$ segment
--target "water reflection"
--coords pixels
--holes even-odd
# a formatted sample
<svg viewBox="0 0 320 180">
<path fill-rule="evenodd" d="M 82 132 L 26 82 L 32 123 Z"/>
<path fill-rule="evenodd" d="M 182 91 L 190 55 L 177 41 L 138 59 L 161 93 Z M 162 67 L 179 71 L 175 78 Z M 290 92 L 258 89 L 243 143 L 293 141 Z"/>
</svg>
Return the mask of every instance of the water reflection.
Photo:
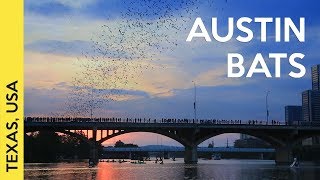
<svg viewBox="0 0 320 180">
<path fill-rule="evenodd" d="M 187 179 L 198 179 L 198 166 L 196 165 L 185 165 L 184 170 L 184 178 Z"/>
<path fill-rule="evenodd" d="M 242 179 L 247 180 L 259 180 L 263 179 L 284 180 L 318 180 L 320 176 L 320 166 L 304 165 L 300 168 L 293 169 L 286 166 L 277 166 L 271 161 L 254 161 L 232 160 L 208 161 L 200 160 L 198 165 L 185 165 L 182 159 L 178 159 L 174 162 L 167 159 L 164 164 L 157 164 L 152 161 L 150 161 L 145 164 L 117 163 L 119 162 L 111 163 L 103 162 L 94 168 L 88 168 L 86 163 L 63 163 L 41 164 L 25 164 L 25 179 L 72 180 L 76 180 L 83 179 L 88 180 L 95 179 L 99 180 L 108 179 L 190 179 L 200 179 L 237 180 Z"/>
</svg>

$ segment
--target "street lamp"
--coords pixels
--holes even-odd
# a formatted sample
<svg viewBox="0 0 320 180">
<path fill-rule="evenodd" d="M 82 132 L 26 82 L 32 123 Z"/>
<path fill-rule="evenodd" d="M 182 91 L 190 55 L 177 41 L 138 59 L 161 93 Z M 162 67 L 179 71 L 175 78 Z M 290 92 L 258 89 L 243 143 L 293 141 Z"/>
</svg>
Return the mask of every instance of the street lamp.
<svg viewBox="0 0 320 180">
<path fill-rule="evenodd" d="M 194 83 L 194 118 L 195 122 L 197 119 L 197 115 L 196 112 L 197 114 L 196 107 L 196 85 L 195 81 L 191 81 Z"/>
<path fill-rule="evenodd" d="M 90 117 L 92 121 L 93 115 L 93 102 L 94 104 L 93 99 L 93 86 L 91 89 L 91 96 L 90 109 Z"/>
<path fill-rule="evenodd" d="M 266 96 L 266 114 L 267 124 L 268 126 L 269 114 L 269 109 L 268 102 L 268 98 L 270 91 L 267 91 Z"/>
</svg>

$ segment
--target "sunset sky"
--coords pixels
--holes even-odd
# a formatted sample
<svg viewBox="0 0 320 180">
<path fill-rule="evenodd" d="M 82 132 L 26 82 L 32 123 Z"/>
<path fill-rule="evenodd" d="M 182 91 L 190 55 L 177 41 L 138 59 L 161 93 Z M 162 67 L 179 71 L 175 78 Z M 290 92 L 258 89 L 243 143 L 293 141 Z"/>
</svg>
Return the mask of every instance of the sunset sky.
<svg viewBox="0 0 320 180">
<path fill-rule="evenodd" d="M 197 87 L 197 110 L 198 118 L 237 119 L 247 120 L 252 119 L 264 120 L 266 118 L 265 101 L 266 92 L 270 91 L 269 99 L 270 119 L 284 121 L 284 105 L 301 105 L 301 91 L 311 88 L 310 65 L 319 64 L 320 25 L 317 1 L 288 0 L 282 1 L 271 0 L 267 1 L 243 0 L 215 0 L 201 1 L 197 0 L 186 4 L 184 0 L 172 1 L 147 1 L 123 0 L 77 0 L 25 0 L 25 116 L 56 116 L 68 114 L 70 103 L 75 87 L 83 85 L 84 92 L 92 90 L 95 100 L 102 100 L 103 104 L 93 109 L 94 117 L 167 118 L 193 118 L 194 81 Z M 259 39 L 260 31 L 259 26 L 253 24 L 249 26 L 255 33 L 254 39 L 249 43 L 241 43 L 234 40 L 225 43 L 205 42 L 202 38 L 191 42 L 185 41 L 196 17 L 202 17 L 209 32 L 211 32 L 211 17 L 218 17 L 220 34 L 227 33 L 227 17 L 239 18 L 244 17 L 291 17 L 296 24 L 301 16 L 306 18 L 306 42 L 300 43 L 294 37 L 290 43 L 274 43 L 274 24 L 267 27 L 268 42 L 262 44 Z M 227 55 L 231 52 L 241 53 L 244 57 L 248 69 L 256 53 L 261 53 L 266 57 L 271 53 L 304 53 L 305 57 L 301 62 L 307 69 L 306 75 L 300 79 L 295 79 L 288 76 L 288 72 L 296 70 L 284 59 L 281 64 L 281 78 L 266 78 L 261 75 L 255 75 L 251 78 L 227 78 Z M 137 133 L 115 138 L 105 144 L 111 144 L 120 138 L 129 143 L 154 144 L 161 139 L 162 144 L 177 145 L 173 140 L 153 134 L 146 137 L 144 133 Z M 224 146 L 227 136 L 232 142 L 238 135 L 223 135 L 215 138 L 215 143 Z M 107 57 L 101 57 L 96 44 L 110 44 L 103 50 Z M 274 61 L 266 59 L 270 72 L 274 75 Z M 86 61 L 93 62 L 90 57 L 95 57 L 99 61 L 89 67 L 84 65 Z M 115 74 L 111 69 L 106 76 L 101 77 L 102 72 L 111 67 L 118 69 Z M 77 105 L 87 103 L 86 99 L 91 96 L 82 96 Z M 133 25 L 138 22 L 146 25 L 142 29 Z M 75 79 L 83 80 L 82 84 L 74 83 Z M 131 10 L 142 13 L 134 14 Z M 89 82 L 90 78 L 96 78 Z"/>
</svg>

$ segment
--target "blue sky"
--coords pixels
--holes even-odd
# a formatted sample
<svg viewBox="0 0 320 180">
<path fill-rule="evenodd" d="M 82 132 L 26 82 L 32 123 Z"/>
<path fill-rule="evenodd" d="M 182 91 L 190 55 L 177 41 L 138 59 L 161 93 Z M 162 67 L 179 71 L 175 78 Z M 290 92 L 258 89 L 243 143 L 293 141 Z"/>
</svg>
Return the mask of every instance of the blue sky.
<svg viewBox="0 0 320 180">
<path fill-rule="evenodd" d="M 88 1 L 56 0 L 25 0 L 25 116 L 50 115 L 65 115 L 70 107 L 70 99 L 76 90 L 75 86 L 83 86 L 82 93 L 87 93 L 90 88 L 96 89 L 95 100 L 103 101 L 103 105 L 94 108 L 95 116 L 135 117 L 160 118 L 164 117 L 185 118 L 193 118 L 193 81 L 197 83 L 198 118 L 249 119 L 265 119 L 265 93 L 270 90 L 270 119 L 284 121 L 284 105 L 301 105 L 301 91 L 311 88 L 310 65 L 319 64 L 320 26 L 318 7 L 319 1 L 286 0 L 282 1 L 227 0 L 189 1 L 180 0 L 173 2 L 164 0 L 158 1 L 111 0 L 107 1 L 97 0 Z M 299 17 L 306 17 L 306 42 L 300 43 L 294 40 L 289 43 L 276 43 L 272 41 L 261 43 L 257 38 L 260 34 L 259 26 L 253 24 L 249 27 L 254 31 L 255 39 L 249 43 L 240 43 L 233 40 L 226 43 L 210 42 L 196 40 L 191 43 L 184 42 L 197 16 L 202 17 L 210 33 L 210 17 L 218 17 L 219 32 L 224 33 L 228 30 L 226 24 L 228 17 L 290 17 L 297 23 Z M 304 53 L 305 57 L 301 62 L 308 69 L 305 77 L 298 79 L 289 78 L 288 72 L 294 69 L 283 59 L 281 78 L 268 79 L 258 74 L 251 79 L 245 78 L 227 79 L 227 54 L 231 52 L 241 53 L 245 58 L 246 66 L 250 65 L 256 53 L 261 52 L 266 58 L 268 53 L 275 52 L 291 53 L 296 52 Z M 133 142 L 147 144 L 154 141 L 155 136 L 145 139 L 138 135 Z M 272 75 L 274 72 L 274 62 L 266 60 Z M 226 136 L 222 136 L 215 139 L 219 144 L 224 144 Z M 267 30 L 271 40 L 274 26 L 270 25 Z M 77 104 L 87 104 L 86 95 Z M 117 68 L 117 73 L 105 70 Z M 163 140 L 169 144 L 176 144 L 167 139 Z M 139 22 L 145 26 L 132 26 Z M 102 76 L 103 72 L 107 72 L 108 77 Z M 84 82 L 75 84 L 75 79 Z M 103 51 L 97 51 L 98 47 L 102 47 Z M 96 57 L 94 61 L 87 57 Z M 233 140 L 236 136 L 227 136 Z M 90 68 L 85 64 L 91 62 Z"/>
</svg>

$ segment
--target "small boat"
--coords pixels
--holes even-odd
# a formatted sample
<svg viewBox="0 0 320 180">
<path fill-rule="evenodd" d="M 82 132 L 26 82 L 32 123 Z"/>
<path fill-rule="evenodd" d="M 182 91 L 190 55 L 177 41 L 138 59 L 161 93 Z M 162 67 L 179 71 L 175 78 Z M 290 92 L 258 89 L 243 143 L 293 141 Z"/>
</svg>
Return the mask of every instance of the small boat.
<svg viewBox="0 0 320 180">
<path fill-rule="evenodd" d="M 299 163 L 297 159 L 298 158 L 294 158 L 294 160 L 292 164 L 289 166 L 292 168 L 296 167 L 295 168 L 299 167 Z"/>
<path fill-rule="evenodd" d="M 125 159 L 121 160 L 119 159 L 120 160 L 117 162 L 122 163 L 128 162 L 124 160 Z"/>
<path fill-rule="evenodd" d="M 137 160 L 139 161 L 133 161 L 130 163 L 135 164 L 147 164 L 143 161 Z"/>
<path fill-rule="evenodd" d="M 89 168 L 91 168 L 95 166 L 93 161 L 90 160 L 89 163 Z"/>
<path fill-rule="evenodd" d="M 214 160 L 221 160 L 221 155 L 219 154 L 214 154 L 213 157 Z"/>
</svg>

